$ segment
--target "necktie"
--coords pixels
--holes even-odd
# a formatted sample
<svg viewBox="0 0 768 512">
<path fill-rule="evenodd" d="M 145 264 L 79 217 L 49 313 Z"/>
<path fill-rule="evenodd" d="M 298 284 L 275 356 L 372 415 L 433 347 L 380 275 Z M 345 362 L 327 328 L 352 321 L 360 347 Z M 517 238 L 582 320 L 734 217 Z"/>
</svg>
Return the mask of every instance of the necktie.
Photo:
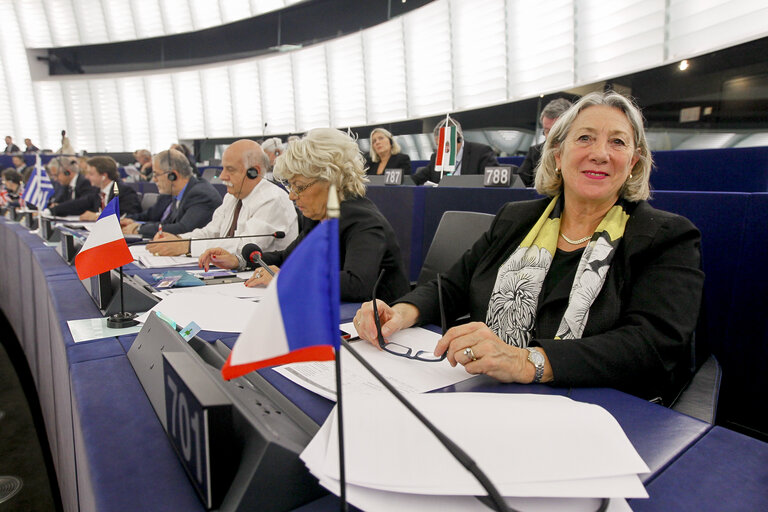
<svg viewBox="0 0 768 512">
<path fill-rule="evenodd" d="M 68 194 L 70 199 L 74 199 L 75 197 L 75 191 L 74 187 L 70 185 L 68 188 Z"/>
<path fill-rule="evenodd" d="M 100 191 L 101 204 L 101 208 L 104 209 L 106 205 L 105 203 L 106 197 L 105 193 L 102 191 L 101 193 Z"/>
<path fill-rule="evenodd" d="M 238 201 L 235 207 L 233 220 L 229 229 L 226 236 L 229 237 L 235 236 L 234 235 L 237 225 L 239 214 L 241 210 L 242 206 L 242 200 L 238 200 Z"/>
<path fill-rule="evenodd" d="M 169 202 L 169 204 L 164 211 L 164 212 L 160 222 L 165 223 L 170 219 L 171 219 L 176 209 L 176 204 L 177 202 L 174 198 L 170 204 Z"/>
</svg>

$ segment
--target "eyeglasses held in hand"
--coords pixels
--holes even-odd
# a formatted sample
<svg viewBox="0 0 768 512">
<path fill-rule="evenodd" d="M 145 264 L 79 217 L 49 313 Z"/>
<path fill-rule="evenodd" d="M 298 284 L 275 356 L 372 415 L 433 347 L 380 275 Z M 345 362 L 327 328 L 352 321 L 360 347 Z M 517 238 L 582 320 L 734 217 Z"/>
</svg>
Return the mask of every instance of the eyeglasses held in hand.
<svg viewBox="0 0 768 512">
<path fill-rule="evenodd" d="M 441 356 L 435 356 L 432 352 L 424 350 L 415 351 L 411 348 L 397 343 L 384 341 L 376 300 L 377 290 L 380 282 L 386 270 L 382 270 L 373 288 L 372 297 L 374 320 L 377 332 L 377 337 L 379 345 L 382 349 L 394 355 L 425 362 L 438 362 L 445 359 L 446 353 Z M 443 334 L 445 333 L 445 319 L 442 304 L 440 277 L 438 273 L 438 292 L 440 295 L 440 305 Z"/>
</svg>

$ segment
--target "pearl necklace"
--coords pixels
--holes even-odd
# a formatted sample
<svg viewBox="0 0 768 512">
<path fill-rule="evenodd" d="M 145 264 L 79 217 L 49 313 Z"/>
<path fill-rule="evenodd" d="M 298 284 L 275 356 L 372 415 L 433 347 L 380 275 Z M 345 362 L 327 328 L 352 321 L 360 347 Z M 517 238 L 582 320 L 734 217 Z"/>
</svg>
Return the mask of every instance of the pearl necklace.
<svg viewBox="0 0 768 512">
<path fill-rule="evenodd" d="M 593 235 L 589 235 L 584 237 L 577 240 L 573 240 L 569 238 L 563 233 L 561 232 L 560 234 L 563 239 L 567 242 L 572 245 L 578 245 L 583 243 L 589 240 L 592 236 Z"/>
</svg>

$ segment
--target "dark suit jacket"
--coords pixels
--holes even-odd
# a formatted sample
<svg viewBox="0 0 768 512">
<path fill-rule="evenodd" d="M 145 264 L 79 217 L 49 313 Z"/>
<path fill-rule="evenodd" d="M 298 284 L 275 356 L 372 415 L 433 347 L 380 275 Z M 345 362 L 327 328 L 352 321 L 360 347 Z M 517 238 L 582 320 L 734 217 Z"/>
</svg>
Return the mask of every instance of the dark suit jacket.
<svg viewBox="0 0 768 512">
<path fill-rule="evenodd" d="M 51 213 L 56 216 L 78 215 L 88 210 L 96 212 L 99 208 L 95 206 L 95 202 L 100 204 L 99 188 L 91 186 L 90 181 L 78 172 L 68 187 L 62 186 L 55 194 L 51 201 L 58 204 L 50 208 Z M 75 193 L 74 199 L 69 199 L 69 187 L 74 187 Z"/>
<path fill-rule="evenodd" d="M 339 233 L 340 281 L 341 301 L 357 302 L 370 300 L 374 285 L 382 268 L 385 272 L 377 292 L 378 298 L 388 302 L 407 293 L 410 288 L 398 242 L 391 226 L 375 205 L 365 196 L 343 200 L 340 205 Z M 295 248 L 319 222 L 309 220 L 302 224 L 303 228 L 298 237 L 285 250 L 265 253 L 262 259 L 269 265 L 281 265 Z"/>
<path fill-rule="evenodd" d="M 700 269 L 700 232 L 684 217 L 654 209 L 645 201 L 630 204 L 631 214 L 600 293 L 591 307 L 583 336 L 578 340 L 554 340 L 554 335 L 567 306 L 571 283 L 564 278 L 537 307 L 537 315 L 532 344 L 543 347 L 552 366 L 555 386 L 613 387 L 646 399 L 660 397 L 668 399 L 674 396 L 689 376 L 691 337 L 697 322 L 704 276 Z M 469 312 L 471 321 L 485 322 L 489 301 L 499 268 L 517 247 L 544 210 L 550 198 L 506 204 L 497 215 L 491 227 L 441 280 L 446 318 L 455 319 Z M 435 284 L 433 280 L 400 299 L 419 307 L 421 323 L 439 323 L 440 318 Z"/>
<path fill-rule="evenodd" d="M 206 225 L 211 221 L 214 210 L 222 204 L 222 198 L 218 191 L 208 182 L 193 176 L 188 183 L 181 200 L 175 210 L 172 208 L 168 218 L 162 223 L 163 231 L 175 234 L 186 233 Z M 149 238 L 155 235 L 166 208 L 173 199 L 171 195 L 162 195 L 154 206 L 145 212 L 129 216 L 136 220 L 145 222 L 139 229 L 139 233 L 144 237 Z"/>
<path fill-rule="evenodd" d="M 121 182 L 118 182 L 119 202 L 119 207 L 120 215 L 126 214 L 137 213 L 141 213 L 141 200 L 136 190 Z M 101 207 L 101 200 L 100 195 L 97 195 L 95 199 L 95 209 L 90 209 L 93 211 L 98 211 Z M 109 195 L 106 200 L 107 203 L 114 198 L 114 192 L 111 187 Z"/>
<path fill-rule="evenodd" d="M 15 144 L 10 144 L 12 145 L 7 145 L 4 151 L 4 153 L 8 154 L 13 153 L 19 153 L 20 151 L 19 147 Z"/>
<path fill-rule="evenodd" d="M 483 174 L 485 167 L 498 165 L 498 162 L 493 151 L 489 146 L 482 144 L 465 141 L 463 143 L 463 153 L 460 171 L 460 175 Z M 435 171 L 435 162 L 436 156 L 434 152 L 430 158 L 430 163 L 424 168 L 419 169 L 412 177 L 415 184 L 420 185 L 428 181 L 435 183 L 439 183 L 441 177 L 440 173 Z"/>
<path fill-rule="evenodd" d="M 34 153 L 39 151 L 39 148 L 33 145 L 29 147 L 26 147 L 24 153 Z"/>
<path fill-rule="evenodd" d="M 522 164 L 518 170 L 518 175 L 520 176 L 526 187 L 532 187 L 534 184 L 535 174 L 535 170 L 541 158 L 544 144 L 543 142 L 539 144 L 531 146 Z"/>
<path fill-rule="evenodd" d="M 391 155 L 387 163 L 386 168 L 391 169 L 399 168 L 403 170 L 403 175 L 411 175 L 411 161 L 409 155 L 402 153 L 394 155 Z M 373 162 L 370 155 L 366 155 L 366 174 L 371 175 L 377 174 L 379 163 L 377 162 Z"/>
</svg>

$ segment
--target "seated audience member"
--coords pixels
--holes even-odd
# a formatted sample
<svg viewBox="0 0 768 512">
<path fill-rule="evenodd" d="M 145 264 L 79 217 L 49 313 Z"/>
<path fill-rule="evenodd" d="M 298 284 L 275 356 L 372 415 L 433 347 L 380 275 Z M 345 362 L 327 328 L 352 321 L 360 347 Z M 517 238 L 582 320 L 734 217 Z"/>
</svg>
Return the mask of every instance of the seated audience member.
<svg viewBox="0 0 768 512">
<path fill-rule="evenodd" d="M 549 198 L 509 203 L 502 207 L 488 231 L 442 277 L 442 297 L 446 318 L 455 319 L 469 313 L 471 322 L 451 328 L 436 345 L 434 356 L 446 355 L 451 365 L 462 364 L 470 374 L 486 374 L 503 382 L 546 382 L 561 387 L 612 387 L 646 399 L 675 397 L 689 375 L 691 339 L 697 321 L 704 279 L 700 266 L 700 233 L 691 222 L 680 216 L 655 209 L 648 204 L 651 157 L 639 109 L 620 93 L 589 93 L 563 114 L 551 129 L 536 176 L 536 190 Z M 390 306 L 377 302 L 383 338 L 413 325 L 441 323 L 436 280 L 417 288 Z M 355 314 L 354 322 L 361 337 L 380 346 L 370 301 Z"/>
<path fill-rule="evenodd" d="M 21 174 L 24 184 L 28 183 L 29 179 L 34 168 L 33 166 L 27 166 L 27 165 L 22 155 L 14 155 L 12 158 L 12 162 L 14 167 L 19 174 Z"/>
<path fill-rule="evenodd" d="M 100 212 L 115 197 L 114 184 L 117 183 L 119 195 L 119 210 L 121 215 L 141 212 L 141 201 L 136 191 L 121 182 L 116 161 L 109 156 L 97 156 L 87 159 L 85 175 L 93 186 L 98 188 L 99 192 L 93 199 L 92 207 L 87 211 L 81 214 L 80 219 L 94 221 L 98 219 Z"/>
<path fill-rule="evenodd" d="M 171 149 L 159 153 L 153 158 L 154 180 L 160 193 L 168 196 L 168 200 L 160 201 L 146 211 L 129 215 L 121 221 L 124 234 L 140 234 L 146 238 L 151 238 L 156 234 L 161 224 L 163 232 L 175 234 L 186 233 L 205 226 L 210 222 L 214 212 L 222 203 L 221 195 L 210 183 L 193 175 L 187 159 L 182 153 Z"/>
<path fill-rule="evenodd" d="M 26 146 L 24 152 L 25 153 L 29 154 L 30 153 L 37 153 L 39 150 L 39 148 L 35 146 L 29 138 L 25 138 L 24 141 Z"/>
<path fill-rule="evenodd" d="M 62 216 L 79 215 L 90 209 L 96 209 L 100 201 L 99 189 L 92 186 L 89 180 L 78 171 L 78 163 L 76 159 L 71 157 L 57 157 L 59 170 L 57 178 L 60 186 L 52 198 L 48 208 L 49 212 L 55 216 Z"/>
<path fill-rule="evenodd" d="M 383 128 L 376 128 L 371 132 L 370 139 L 370 150 L 365 162 L 366 174 L 371 175 L 375 174 L 382 175 L 385 169 L 392 169 L 397 168 L 402 169 L 404 175 L 411 175 L 411 164 L 409 156 L 401 152 L 401 148 L 390 132 Z"/>
<path fill-rule="evenodd" d="M 20 199 L 23 193 L 24 188 L 21 174 L 12 168 L 7 168 L 2 171 L 2 185 L 6 192 L 4 196 L 7 203 L 2 206 L 15 207 L 20 206 Z"/>
<path fill-rule="evenodd" d="M 6 147 L 4 153 L 6 154 L 19 153 L 20 151 L 19 147 L 13 143 L 12 138 L 11 136 L 7 136 L 5 137 Z"/>
<path fill-rule="evenodd" d="M 58 180 L 59 169 L 60 165 L 58 158 L 52 158 L 45 167 L 46 167 L 46 172 L 54 188 L 54 193 L 59 192 L 58 191 L 61 186 Z"/>
<path fill-rule="evenodd" d="M 283 251 L 264 252 L 262 259 L 276 271 L 294 249 L 319 222 L 325 218 L 330 184 L 335 184 L 340 203 L 339 235 L 340 239 L 340 285 L 341 299 L 347 301 L 361 301 L 369 297 L 381 269 L 385 270 L 383 281 L 379 288 L 381 295 L 391 300 L 407 292 L 409 287 L 399 246 L 393 229 L 374 204 L 365 197 L 365 183 L 364 160 L 355 141 L 343 132 L 328 128 L 309 130 L 305 137 L 288 145 L 284 154 L 276 160 L 275 177 L 286 183 L 289 195 L 308 222 L 303 222 L 303 230 L 297 239 Z M 219 247 L 205 252 L 199 259 L 201 266 L 207 269 L 210 264 L 226 268 L 245 268 L 246 264 L 239 253 L 231 253 Z M 258 268 L 246 286 L 264 286 L 272 279 L 267 272 Z"/>
<path fill-rule="evenodd" d="M 148 181 L 152 179 L 153 172 L 152 165 L 152 156 L 149 150 L 143 149 L 138 150 L 134 151 L 134 157 L 136 160 L 135 166 L 141 175 L 142 179 L 146 180 Z"/>
<path fill-rule="evenodd" d="M 281 139 L 277 137 L 266 139 L 261 145 L 263 150 L 269 158 L 270 162 L 270 166 L 266 174 L 267 179 L 273 181 L 272 175 L 276 158 L 283 153 L 284 149 Z"/>
<path fill-rule="evenodd" d="M 66 134 L 66 130 L 61 130 L 61 147 L 55 153 L 66 155 L 75 155 L 75 150 Z"/>
<path fill-rule="evenodd" d="M 483 174 L 485 167 L 499 165 L 496 157 L 491 147 L 482 144 L 464 141 L 461 127 L 456 121 L 457 129 L 457 144 L 456 165 L 453 175 Z M 440 172 L 435 171 L 436 154 L 434 152 L 430 158 L 430 163 L 425 167 L 418 170 L 412 177 L 415 184 L 420 185 L 426 182 L 439 183 L 442 177 Z M 434 128 L 433 135 L 437 146 L 439 135 L 439 129 L 447 124 L 445 118 Z"/>
<path fill-rule="evenodd" d="M 182 153 L 187 159 L 192 169 L 196 171 L 196 161 L 193 152 L 184 144 L 180 143 L 176 143 L 171 145 L 169 149 L 173 149 L 178 151 Z"/>
<path fill-rule="evenodd" d="M 262 177 L 269 165 L 269 159 L 256 142 L 244 139 L 235 142 L 228 147 L 222 156 L 223 169 L 219 179 L 228 187 L 222 205 L 214 211 L 212 220 L 205 227 L 177 235 L 164 232 L 155 234 L 154 240 L 175 241 L 171 243 L 148 244 L 147 249 L 155 255 L 188 255 L 199 257 L 207 248 L 220 247 L 237 254 L 246 243 L 256 243 L 266 250 L 283 250 L 299 234 L 296 210 L 284 190 Z M 285 232 L 285 237 L 281 239 L 270 237 L 239 238 L 211 241 L 194 239 L 220 237 L 224 238 L 270 234 L 279 231 Z"/>
<path fill-rule="evenodd" d="M 571 107 L 572 103 L 564 98 L 557 98 L 547 103 L 540 115 L 540 119 L 543 137 L 546 139 L 552 127 L 557 119 L 566 111 Z M 527 188 L 534 186 L 534 172 L 541 158 L 544 142 L 531 146 L 523 162 L 518 171 L 518 173 Z"/>
</svg>

